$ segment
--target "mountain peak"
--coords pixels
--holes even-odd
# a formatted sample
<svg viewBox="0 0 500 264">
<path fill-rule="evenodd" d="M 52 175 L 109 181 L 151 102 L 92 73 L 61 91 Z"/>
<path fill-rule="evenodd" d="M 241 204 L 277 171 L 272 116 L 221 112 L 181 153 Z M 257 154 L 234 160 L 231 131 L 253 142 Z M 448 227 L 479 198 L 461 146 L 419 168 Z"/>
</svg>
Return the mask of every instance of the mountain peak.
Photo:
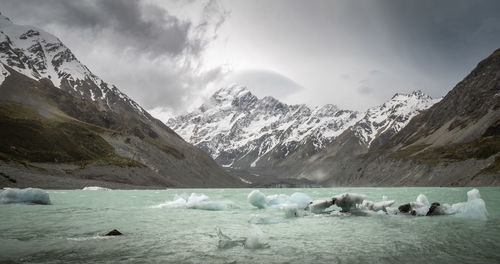
<svg viewBox="0 0 500 264">
<path fill-rule="evenodd" d="M 401 93 L 396 93 L 390 100 L 379 106 L 376 106 L 368 109 L 361 122 L 355 126 L 356 133 L 366 145 L 373 147 L 372 144 L 376 138 L 380 138 L 382 141 L 400 130 L 410 121 L 412 117 L 427 109 L 440 100 L 441 99 L 436 100 L 425 94 L 420 90 L 416 90 L 409 94 Z M 375 143 L 379 144 L 382 142 L 380 141 Z"/>
<path fill-rule="evenodd" d="M 120 102 L 142 115 L 146 115 L 144 110 L 135 102 L 112 85 L 109 85 L 96 76 L 84 65 L 79 61 L 69 48 L 64 45 L 56 36 L 35 27 L 31 26 L 18 25 L 12 22 L 6 17 L 0 14 L 0 62 L 8 66 L 14 70 L 30 78 L 37 80 L 47 79 L 51 81 L 54 86 L 75 96 L 86 98 L 93 101 L 97 101 L 104 107 L 112 108 L 116 106 L 115 102 Z"/>
<path fill-rule="evenodd" d="M 230 99 L 231 100 L 235 98 L 241 97 L 250 92 L 245 86 L 240 85 L 236 83 L 235 83 L 228 86 L 221 88 L 214 93 L 213 97 L 216 99 L 222 100 L 226 100 Z"/>
<path fill-rule="evenodd" d="M 408 94 L 406 93 L 397 93 L 390 99 L 393 100 L 398 100 L 410 98 L 415 97 L 413 98 L 424 99 L 432 100 L 432 97 L 424 93 L 420 90 L 415 90 Z"/>
</svg>

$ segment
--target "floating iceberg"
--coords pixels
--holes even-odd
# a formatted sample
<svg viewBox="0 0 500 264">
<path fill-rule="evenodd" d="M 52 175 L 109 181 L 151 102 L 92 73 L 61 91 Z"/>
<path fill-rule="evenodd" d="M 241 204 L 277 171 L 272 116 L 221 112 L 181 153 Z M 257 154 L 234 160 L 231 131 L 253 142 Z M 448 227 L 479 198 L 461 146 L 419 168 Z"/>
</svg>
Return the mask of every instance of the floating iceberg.
<svg viewBox="0 0 500 264">
<path fill-rule="evenodd" d="M 250 204 L 260 209 L 263 209 L 267 207 L 268 205 L 266 198 L 266 197 L 263 193 L 258 190 L 253 190 L 248 196 L 247 198 Z"/>
<path fill-rule="evenodd" d="M 268 248 L 270 247 L 268 243 L 267 243 L 264 235 L 261 230 L 261 229 L 256 226 L 252 226 L 251 230 L 249 231 L 249 235 L 246 239 L 244 243 L 244 247 L 248 249 L 261 249 Z"/>
<path fill-rule="evenodd" d="M 351 209 L 356 208 L 356 205 L 361 204 L 363 204 L 362 203 L 366 197 L 366 195 L 354 193 L 344 193 L 337 195 L 333 196 L 333 200 L 335 205 L 341 208 L 342 208 L 342 212 L 349 212 Z"/>
<path fill-rule="evenodd" d="M 96 191 L 108 191 L 112 189 L 96 186 L 88 186 L 86 187 L 85 187 L 81 190 Z"/>
<path fill-rule="evenodd" d="M 51 202 L 48 193 L 44 190 L 36 188 L 16 189 L 18 188 L 7 188 L 0 193 L 0 204 L 18 203 L 37 204 L 49 205 Z"/>
<path fill-rule="evenodd" d="M 442 207 L 441 211 L 446 214 L 453 214 L 457 217 L 464 218 L 482 220 L 487 220 L 488 214 L 484 200 L 481 199 L 480 195 L 479 190 L 473 189 L 466 193 L 468 198 L 466 202 L 457 203 L 452 205 L 444 204 Z"/>
<path fill-rule="evenodd" d="M 226 249 L 231 248 L 237 246 L 243 246 L 245 240 L 233 240 L 228 236 L 222 233 L 221 229 L 217 227 L 216 226 L 216 231 L 218 239 L 218 242 L 217 247 L 220 249 Z"/>
<path fill-rule="evenodd" d="M 281 205 L 288 204 L 295 204 L 300 209 L 305 209 L 312 200 L 309 196 L 303 193 L 298 192 L 294 193 L 290 196 L 283 194 L 276 194 L 267 196 L 258 190 L 254 190 L 248 194 L 248 202 L 254 206 L 260 209 L 271 208 L 281 208 Z"/>
<path fill-rule="evenodd" d="M 280 204 L 280 209 L 284 211 L 285 213 L 285 217 L 289 218 L 294 217 L 299 217 L 304 216 L 305 212 L 303 208 L 299 208 L 297 204 L 282 204 L 281 206 Z"/>
<path fill-rule="evenodd" d="M 467 202 L 456 203 L 451 205 L 449 204 L 442 204 L 435 202 L 429 205 L 429 202 L 425 195 L 421 194 L 417 197 L 416 201 L 405 204 L 398 207 L 399 212 L 405 213 L 409 213 L 413 215 L 420 216 L 443 215 L 454 215 L 457 217 L 473 219 L 486 220 L 488 215 L 485 203 L 480 197 L 480 193 L 477 189 L 473 189 L 467 192 Z"/>
<path fill-rule="evenodd" d="M 236 246 L 242 246 L 248 249 L 258 249 L 269 248 L 269 244 L 265 242 L 263 232 L 257 227 L 253 225 L 250 231 L 249 235 L 246 239 L 234 240 L 228 236 L 222 233 L 220 228 L 216 227 L 216 231 L 218 239 L 217 247 L 220 249 L 227 249 L 232 248 Z"/>
<path fill-rule="evenodd" d="M 309 204 L 312 200 L 309 196 L 303 193 L 297 192 L 296 192 L 292 194 L 286 202 L 286 203 L 291 204 L 296 204 L 298 208 L 303 209 L 305 209 Z"/>
<path fill-rule="evenodd" d="M 382 201 L 378 202 L 368 201 L 370 200 L 364 200 L 361 205 L 360 208 L 377 212 L 380 211 L 382 211 L 387 212 L 387 208 L 392 206 L 395 202 L 395 200 Z"/>
<path fill-rule="evenodd" d="M 161 208 L 165 207 L 170 208 L 181 208 L 194 209 L 214 211 L 219 211 L 226 210 L 234 206 L 231 201 L 215 201 L 210 199 L 207 195 L 201 194 L 193 193 L 189 196 L 184 193 L 183 194 L 174 196 L 173 200 L 164 202 L 164 203 L 152 207 Z"/>
<path fill-rule="evenodd" d="M 334 203 L 333 199 L 323 199 L 319 200 L 316 200 L 310 203 L 308 207 L 309 211 L 315 214 L 319 214 L 325 212 L 325 210 L 333 205 Z"/>
</svg>

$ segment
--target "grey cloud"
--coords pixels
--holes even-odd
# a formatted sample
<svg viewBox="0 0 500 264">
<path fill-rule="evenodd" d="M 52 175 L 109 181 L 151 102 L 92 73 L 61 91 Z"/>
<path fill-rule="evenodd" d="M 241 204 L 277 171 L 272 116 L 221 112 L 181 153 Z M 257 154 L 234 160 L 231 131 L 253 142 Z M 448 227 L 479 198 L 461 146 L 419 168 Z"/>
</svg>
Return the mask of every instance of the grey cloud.
<svg viewBox="0 0 500 264">
<path fill-rule="evenodd" d="M 155 56 L 163 55 L 178 56 L 188 51 L 192 55 L 198 55 L 205 47 L 208 41 L 214 38 L 214 32 L 210 32 L 211 36 L 206 36 L 211 25 L 212 21 L 206 21 L 210 19 L 215 20 L 215 32 L 225 19 L 226 13 L 218 11 L 213 0 L 205 5 L 204 20 L 200 25 L 193 25 L 191 21 L 182 20 L 162 8 L 139 1 L 107 0 L 74 1 L 58 0 L 48 0 L 44 1 L 28 0 L 2 0 L 2 6 L 10 12 L 15 17 L 19 17 L 37 25 L 48 25 L 55 24 L 75 30 L 92 30 L 97 37 L 112 38 L 111 43 L 121 48 L 132 48 L 139 53 L 145 53 Z M 191 31 L 196 31 L 195 38 L 190 38 Z M 32 21 L 25 15 L 30 14 Z"/>
<path fill-rule="evenodd" d="M 165 107 L 175 110 L 181 110 L 192 102 L 188 99 L 205 88 L 206 84 L 221 77 L 220 68 L 205 71 L 199 69 L 204 65 L 201 57 L 208 44 L 217 38 L 217 32 L 229 14 L 216 0 L 181 4 L 189 8 L 192 3 L 201 7 L 196 22 L 190 17 L 182 18 L 161 6 L 143 1 L 107 0 L 68 1 L 64 0 L 0 0 L 2 12 L 11 18 L 15 23 L 33 25 L 40 27 L 59 37 L 77 56 L 83 63 L 87 64 L 92 71 L 106 81 L 114 84 L 146 108 Z"/>
<path fill-rule="evenodd" d="M 359 93 L 364 94 L 371 94 L 373 91 L 373 89 L 367 86 L 361 86 L 357 89 Z"/>
<path fill-rule="evenodd" d="M 295 0 L 259 0 L 237 1 L 229 0 L 185 1 L 171 0 L 181 5 L 203 4 L 198 21 L 181 19 L 171 10 L 166 10 L 142 1 L 93 0 L 83 1 L 43 0 L 0 0 L 2 12 L 16 22 L 40 26 L 60 37 L 90 69 L 105 80 L 115 84 L 146 107 L 167 106 L 182 110 L 186 104 L 208 90 L 206 86 L 223 75 L 219 67 L 208 72 L 202 72 L 203 54 L 214 40 L 219 38 L 227 40 L 215 48 L 216 55 L 209 53 L 212 65 L 234 63 L 236 70 L 259 69 L 251 74 L 239 76 L 239 81 L 255 90 L 259 96 L 272 95 L 280 99 L 292 98 L 294 103 L 322 104 L 332 103 L 344 108 L 360 110 L 382 103 L 396 93 L 420 89 L 434 97 L 443 96 L 473 68 L 475 64 L 500 46 L 500 1 L 470 0 L 358 0 L 317 0 L 313 1 Z M 284 74 L 261 78 L 266 68 Z M 153 0 L 148 2 L 165 3 L 160 0 Z M 171 59 L 173 63 L 162 63 Z M 224 23 L 224 31 L 219 30 Z"/>
<path fill-rule="evenodd" d="M 272 96 L 276 98 L 285 99 L 289 96 L 303 89 L 303 87 L 295 81 L 277 72 L 266 70 L 244 70 L 246 71 L 235 72 L 227 76 L 218 86 L 226 86 L 232 83 L 238 83 L 244 85 L 258 97 Z"/>
<path fill-rule="evenodd" d="M 340 77 L 342 80 L 347 80 L 351 78 L 352 77 L 348 74 L 341 74 Z"/>
</svg>

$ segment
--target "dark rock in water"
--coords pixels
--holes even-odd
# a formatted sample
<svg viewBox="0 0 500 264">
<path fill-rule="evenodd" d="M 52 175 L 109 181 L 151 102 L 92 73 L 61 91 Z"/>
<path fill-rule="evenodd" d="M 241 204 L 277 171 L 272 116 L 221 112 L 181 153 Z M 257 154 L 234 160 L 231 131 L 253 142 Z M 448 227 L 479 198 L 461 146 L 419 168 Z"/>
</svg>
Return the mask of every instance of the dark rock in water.
<svg viewBox="0 0 500 264">
<path fill-rule="evenodd" d="M 412 208 L 410 203 L 408 203 L 406 204 L 400 205 L 398 208 L 398 210 L 402 213 L 408 213 L 410 212 Z"/>
<path fill-rule="evenodd" d="M 437 209 L 440 205 L 440 203 L 435 202 L 433 203 L 432 203 L 426 215 L 426 216 L 437 215 L 439 214 Z"/>
<path fill-rule="evenodd" d="M 122 235 L 122 233 L 115 229 L 113 229 L 113 230 L 109 232 L 106 234 L 104 235 L 107 236 L 117 236 Z"/>
</svg>

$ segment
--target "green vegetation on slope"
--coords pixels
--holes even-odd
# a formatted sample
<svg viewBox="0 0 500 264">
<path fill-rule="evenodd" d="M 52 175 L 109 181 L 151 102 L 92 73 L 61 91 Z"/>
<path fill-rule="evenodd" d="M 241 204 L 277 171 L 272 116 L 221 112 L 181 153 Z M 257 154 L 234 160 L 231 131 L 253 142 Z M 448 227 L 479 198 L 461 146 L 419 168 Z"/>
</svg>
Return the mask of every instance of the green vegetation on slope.
<svg viewBox="0 0 500 264">
<path fill-rule="evenodd" d="M 500 135 L 492 135 L 494 136 L 482 137 L 470 142 L 455 144 L 429 149 L 425 149 L 428 145 L 422 145 L 410 146 L 406 148 L 395 151 L 389 155 L 390 158 L 407 160 L 412 159 L 424 164 L 432 165 L 436 165 L 440 163 L 446 163 L 463 161 L 469 159 L 477 159 L 481 160 L 486 159 L 500 152 Z"/>
<path fill-rule="evenodd" d="M 102 160 L 115 165 L 124 166 L 144 166 L 135 161 L 122 157 L 116 155 L 112 146 L 107 143 L 98 133 L 102 133 L 108 130 L 76 120 L 62 116 L 58 116 L 51 113 L 40 114 L 36 109 L 26 105 L 10 101 L 0 101 L 0 159 L 19 161 L 25 160 L 33 162 L 76 162 L 80 164 L 84 164 L 90 161 Z"/>
</svg>

